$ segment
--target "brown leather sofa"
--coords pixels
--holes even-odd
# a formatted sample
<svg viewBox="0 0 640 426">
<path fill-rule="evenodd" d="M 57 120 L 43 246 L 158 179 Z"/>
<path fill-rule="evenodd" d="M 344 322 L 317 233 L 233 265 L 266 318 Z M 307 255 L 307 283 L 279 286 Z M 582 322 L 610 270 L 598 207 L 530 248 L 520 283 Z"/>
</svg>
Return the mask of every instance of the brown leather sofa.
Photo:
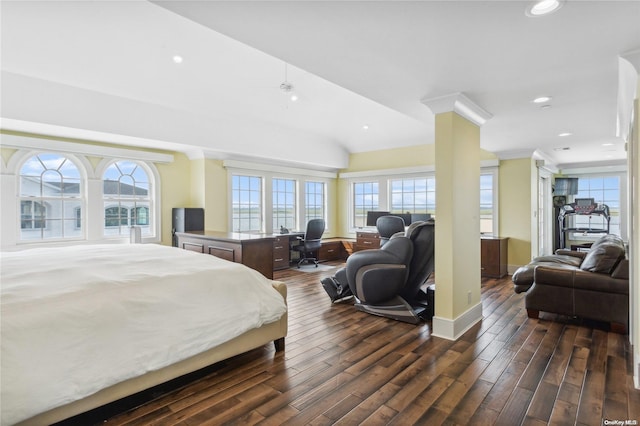
<svg viewBox="0 0 640 426">
<path fill-rule="evenodd" d="M 528 264 L 520 268 L 513 274 L 514 290 L 518 293 L 525 292 L 525 307 L 530 318 L 538 318 L 540 311 L 555 313 L 607 322 L 611 323 L 611 331 L 626 333 L 628 329 L 629 305 L 629 266 L 624 243 L 617 235 L 606 235 L 595 241 L 588 252 L 579 252 L 567 250 L 558 250 L 555 255 L 538 257 Z"/>
</svg>

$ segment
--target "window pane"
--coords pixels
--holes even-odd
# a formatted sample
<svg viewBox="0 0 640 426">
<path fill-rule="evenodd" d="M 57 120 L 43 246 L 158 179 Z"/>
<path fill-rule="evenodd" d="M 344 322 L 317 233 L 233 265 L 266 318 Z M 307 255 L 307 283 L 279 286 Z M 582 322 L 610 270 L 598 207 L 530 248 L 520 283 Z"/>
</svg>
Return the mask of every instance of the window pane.
<svg viewBox="0 0 640 426">
<path fill-rule="evenodd" d="M 128 160 L 121 160 L 115 162 L 108 167 L 103 175 L 104 215 L 104 236 L 125 236 L 130 234 L 129 227 L 134 225 L 142 227 L 142 236 L 153 236 L 152 193 L 150 179 L 148 174 L 143 166 L 137 162 Z"/>
<path fill-rule="evenodd" d="M 325 184 L 322 182 L 305 182 L 305 189 L 306 196 L 305 205 L 305 228 L 307 222 L 312 219 L 325 219 Z"/>
<path fill-rule="evenodd" d="M 84 202 L 82 198 L 82 180 L 80 172 L 76 165 L 68 158 L 60 154 L 48 153 L 41 153 L 30 158 L 21 166 L 19 179 L 21 240 L 36 240 L 41 239 L 79 237 L 83 236 L 82 221 L 78 221 L 78 213 Z"/>
<path fill-rule="evenodd" d="M 368 211 L 379 210 L 378 197 L 378 182 L 353 182 L 353 189 L 354 197 L 353 204 L 354 208 L 353 225 L 355 227 L 362 227 L 366 226 L 366 217 Z"/>
<path fill-rule="evenodd" d="M 233 231 L 238 232 L 262 232 L 262 177 L 235 175 L 232 178 L 232 221 Z"/>
<path fill-rule="evenodd" d="M 493 174 L 481 174 L 480 179 L 480 232 L 484 234 L 493 234 L 493 218 L 494 214 L 493 197 Z"/>
<path fill-rule="evenodd" d="M 273 191 L 272 213 L 273 217 L 273 230 L 276 231 L 283 227 L 291 230 L 296 227 L 296 219 L 295 214 L 296 210 L 295 199 L 295 180 L 287 179 L 273 179 L 272 185 Z"/>
<path fill-rule="evenodd" d="M 390 196 L 391 202 L 391 213 L 428 213 L 435 214 L 435 211 L 430 211 L 430 207 L 428 201 L 431 195 L 435 200 L 435 186 L 429 184 L 429 181 L 434 180 L 433 176 L 428 178 L 413 178 L 395 179 L 391 181 L 391 192 Z"/>
<path fill-rule="evenodd" d="M 594 176 L 579 177 L 578 182 L 578 186 L 579 190 L 574 199 L 581 198 L 592 198 L 596 204 L 604 204 L 608 206 L 610 215 L 609 230 L 608 232 L 612 234 L 621 235 L 620 221 L 620 187 L 621 181 L 620 176 L 606 175 Z M 596 229 L 607 229 L 607 222 L 605 216 L 592 214 L 594 215 L 573 215 L 566 220 L 565 227 L 575 227 L 589 230 Z M 577 232 L 571 235 L 572 238 L 584 238 L 595 239 L 600 236 L 597 234 L 585 234 Z"/>
</svg>

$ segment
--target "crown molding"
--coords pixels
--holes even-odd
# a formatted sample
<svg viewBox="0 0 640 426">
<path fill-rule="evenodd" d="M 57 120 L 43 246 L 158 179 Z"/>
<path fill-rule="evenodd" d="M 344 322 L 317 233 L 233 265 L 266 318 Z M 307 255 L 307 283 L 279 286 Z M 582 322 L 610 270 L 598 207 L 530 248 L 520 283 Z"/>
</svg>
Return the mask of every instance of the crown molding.
<svg viewBox="0 0 640 426">
<path fill-rule="evenodd" d="M 489 119 L 493 117 L 492 114 L 485 110 L 462 93 L 459 92 L 434 98 L 424 98 L 420 101 L 432 110 L 431 111 L 435 114 L 453 111 L 477 125 L 481 126 L 486 123 Z"/>
</svg>

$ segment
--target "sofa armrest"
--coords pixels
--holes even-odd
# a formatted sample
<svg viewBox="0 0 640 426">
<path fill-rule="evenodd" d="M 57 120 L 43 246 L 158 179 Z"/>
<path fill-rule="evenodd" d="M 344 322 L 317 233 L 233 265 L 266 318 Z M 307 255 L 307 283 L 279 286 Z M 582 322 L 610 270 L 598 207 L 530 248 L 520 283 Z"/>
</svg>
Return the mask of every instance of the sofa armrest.
<svg viewBox="0 0 640 426">
<path fill-rule="evenodd" d="M 554 253 L 557 255 L 566 255 L 576 257 L 582 259 L 586 258 L 587 252 L 583 252 L 570 250 L 566 249 L 559 249 Z"/>
<path fill-rule="evenodd" d="M 534 282 L 538 285 L 545 285 L 561 287 L 567 287 L 572 288 L 574 284 L 576 269 L 559 268 L 551 266 L 544 266 L 540 265 L 535 267 L 534 274 Z"/>
</svg>

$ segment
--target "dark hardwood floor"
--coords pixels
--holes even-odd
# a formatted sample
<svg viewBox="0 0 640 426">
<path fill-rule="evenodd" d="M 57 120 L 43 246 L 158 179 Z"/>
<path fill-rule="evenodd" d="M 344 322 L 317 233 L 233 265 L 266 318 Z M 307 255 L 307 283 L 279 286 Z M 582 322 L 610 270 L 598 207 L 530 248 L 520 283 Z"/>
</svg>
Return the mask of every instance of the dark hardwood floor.
<svg viewBox="0 0 640 426">
<path fill-rule="evenodd" d="M 633 388 L 630 344 L 627 336 L 609 332 L 605 324 L 578 323 L 573 320 L 543 313 L 540 320 L 527 319 L 522 294 L 514 294 L 509 277 L 500 280 L 488 279 L 482 281 L 483 320 L 456 341 L 431 337 L 429 322 L 416 326 L 358 312 L 350 305 L 332 305 L 319 282 L 322 277 L 332 275 L 334 271 L 310 273 L 288 270 L 276 273 L 276 278 L 288 283 L 289 331 L 284 352 L 275 353 L 271 344 L 211 367 L 205 376 L 136 408 L 110 418 L 105 422 L 110 425 L 217 425 L 221 424 L 306 425 L 382 425 L 436 424 L 455 425 L 603 425 L 605 420 L 640 421 L 640 391 Z"/>
</svg>

